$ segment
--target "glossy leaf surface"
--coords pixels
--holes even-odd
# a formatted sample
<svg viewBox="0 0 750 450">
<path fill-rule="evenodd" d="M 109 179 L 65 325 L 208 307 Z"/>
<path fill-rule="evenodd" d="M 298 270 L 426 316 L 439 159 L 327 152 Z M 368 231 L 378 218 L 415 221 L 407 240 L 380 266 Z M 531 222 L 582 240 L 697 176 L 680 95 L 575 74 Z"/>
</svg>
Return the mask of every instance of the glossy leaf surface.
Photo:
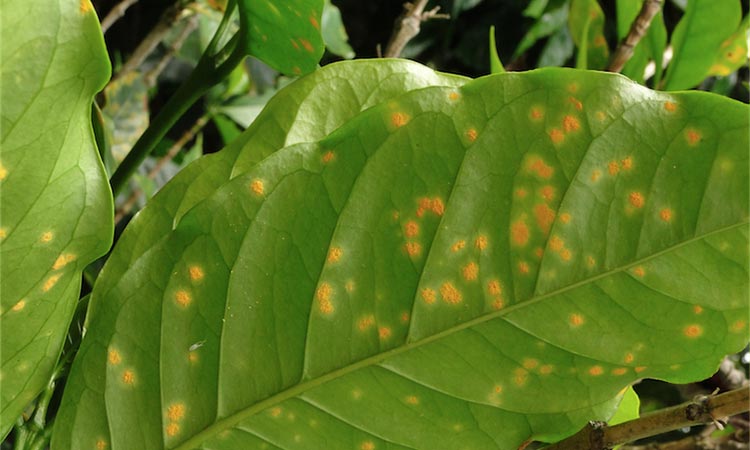
<svg viewBox="0 0 750 450">
<path fill-rule="evenodd" d="M 315 69 L 325 49 L 320 26 L 324 4 L 324 0 L 288 0 L 281 2 L 269 0 L 238 0 L 241 28 L 241 37 L 245 42 L 248 53 L 260 59 L 273 68 L 284 74 L 297 75 L 308 73 Z"/>
<path fill-rule="evenodd" d="M 110 68 L 97 18 L 89 2 L 49 1 L 28 3 L 3 0 L 2 4 L 2 66 L 0 178 L 2 197 L 0 208 L 0 265 L 2 324 L 0 403 L 0 433 L 4 436 L 26 406 L 47 384 L 62 347 L 66 332 L 78 298 L 83 267 L 108 249 L 112 238 L 112 202 L 106 177 L 98 156 L 91 126 L 91 98 L 108 80 Z"/>
<path fill-rule="evenodd" d="M 94 288 L 88 332 L 70 377 L 56 427 L 53 449 L 92 447 L 242 449 L 515 448 L 526 439 L 556 440 L 573 432 L 588 420 L 611 417 L 623 387 L 644 376 L 683 382 L 708 376 L 724 354 L 741 348 L 747 340 L 747 106 L 703 93 L 659 94 L 612 74 L 553 69 L 496 75 L 470 81 L 438 75 L 412 63 L 383 60 L 330 65 L 282 90 L 236 145 L 190 166 L 158 194 L 125 233 Z"/>
<path fill-rule="evenodd" d="M 668 68 L 664 81 L 666 90 L 675 90 L 691 88 L 697 85 L 706 78 L 720 54 L 722 44 L 738 29 L 742 15 L 740 0 L 689 0 L 684 15 L 675 29 L 671 40 L 674 56 Z"/>
</svg>

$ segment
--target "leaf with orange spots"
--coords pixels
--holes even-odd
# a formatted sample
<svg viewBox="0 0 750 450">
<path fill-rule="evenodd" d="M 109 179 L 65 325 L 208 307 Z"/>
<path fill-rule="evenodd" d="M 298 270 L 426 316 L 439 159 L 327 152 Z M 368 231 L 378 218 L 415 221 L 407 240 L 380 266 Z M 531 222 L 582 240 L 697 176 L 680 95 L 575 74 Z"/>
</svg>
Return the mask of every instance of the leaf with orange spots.
<svg viewBox="0 0 750 450">
<path fill-rule="evenodd" d="M 664 90 L 677 90 L 691 88 L 697 85 L 707 77 L 712 71 L 716 71 L 714 64 L 721 60 L 722 53 L 732 52 L 722 45 L 732 38 L 734 33 L 739 29 L 742 13 L 741 0 L 689 0 L 684 15 L 674 30 L 671 40 L 673 51 L 673 57 L 667 69 L 664 80 Z M 744 65 L 746 54 L 738 56 Z M 741 31 L 743 41 L 745 35 Z M 734 59 L 739 55 L 733 54 Z"/>
<path fill-rule="evenodd" d="M 747 36 L 750 26 L 750 15 L 746 15 L 735 33 L 724 41 L 719 48 L 719 52 L 710 69 L 708 75 L 719 76 L 726 76 L 746 65 L 748 61 L 748 45 Z"/>
<path fill-rule="evenodd" d="M 238 0 L 240 23 L 239 35 L 248 53 L 260 59 L 273 68 L 286 75 L 302 75 L 314 70 L 323 54 L 325 47 L 320 27 L 324 6 L 324 0 L 286 0 L 282 2 L 269 0 Z"/>
<path fill-rule="evenodd" d="M 94 94 L 101 89 L 109 78 L 110 64 L 97 18 L 89 0 L 34 3 L 3 1 L 0 21 L 2 62 L 0 69 L 2 92 L 0 99 L 0 289 L 1 333 L 0 372 L 0 437 L 4 437 L 20 415 L 48 384 L 65 341 L 66 333 L 78 301 L 83 268 L 108 250 L 112 239 L 112 199 L 96 146 L 91 124 L 91 104 Z"/>
<path fill-rule="evenodd" d="M 644 376 L 682 382 L 708 377 L 724 355 L 746 345 L 748 304 L 747 106 L 707 93 L 658 93 L 613 74 L 556 68 L 489 76 L 473 81 L 444 78 L 413 63 L 385 60 L 336 64 L 323 69 L 284 88 L 237 143 L 188 167 L 162 190 L 125 231 L 94 288 L 88 333 L 69 377 L 56 428 L 62 442 L 88 442 L 104 435 L 114 446 L 149 448 L 256 448 L 265 443 L 282 448 L 516 448 L 529 439 L 552 441 L 565 437 L 590 420 L 608 420 L 627 387 Z M 361 104 L 339 101 L 336 92 L 356 92 Z M 169 405 L 184 405 L 184 413 L 169 420 Z M 263 180 L 263 196 L 248 188 L 254 180 Z M 555 144 L 548 134 L 553 127 L 565 136 Z M 119 353 L 118 365 L 110 363 L 108 350 Z M 203 269 L 199 281 L 190 275 L 196 265 Z M 534 109 L 544 112 L 543 121 L 532 118 Z"/>
<path fill-rule="evenodd" d="M 604 14 L 597 0 L 571 0 L 568 21 L 571 36 L 579 51 L 577 68 L 602 69 L 606 66 L 609 56 L 609 50 L 607 42 L 604 36 Z"/>
</svg>

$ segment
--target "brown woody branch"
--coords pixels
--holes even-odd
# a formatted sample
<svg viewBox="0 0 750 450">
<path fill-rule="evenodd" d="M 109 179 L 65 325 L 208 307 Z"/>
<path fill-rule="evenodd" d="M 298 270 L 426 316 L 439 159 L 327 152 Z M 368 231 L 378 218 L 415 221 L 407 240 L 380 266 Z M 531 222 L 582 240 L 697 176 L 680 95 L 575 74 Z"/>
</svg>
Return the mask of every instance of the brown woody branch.
<svg viewBox="0 0 750 450">
<path fill-rule="evenodd" d="M 548 447 L 547 450 L 607 450 L 616 445 L 623 444 L 639 439 L 694 425 L 713 423 L 721 424 L 727 417 L 746 412 L 750 410 L 750 391 L 746 388 L 742 388 L 714 396 L 700 396 L 692 401 L 644 415 L 641 418 L 609 427 L 604 422 L 591 422 L 583 430 L 567 439 Z"/>
<path fill-rule="evenodd" d="M 439 6 L 425 12 L 424 10 L 429 0 L 417 0 L 417 3 L 404 3 L 404 12 L 396 19 L 394 29 L 383 56 L 387 58 L 394 58 L 399 56 L 408 42 L 419 34 L 421 23 L 431 19 L 446 19 L 450 17 L 448 14 L 439 14 Z"/>
<path fill-rule="evenodd" d="M 138 0 L 123 0 L 113 7 L 101 22 L 102 33 L 104 33 L 118 20 L 123 17 L 128 8 L 129 8 L 134 4 L 138 2 Z"/>
<path fill-rule="evenodd" d="M 662 6 L 663 0 L 645 0 L 639 13 L 633 22 L 627 35 L 621 42 L 612 57 L 607 70 L 611 72 L 620 72 L 626 63 L 632 56 L 634 49 L 646 33 L 654 16 L 658 13 Z"/>
</svg>

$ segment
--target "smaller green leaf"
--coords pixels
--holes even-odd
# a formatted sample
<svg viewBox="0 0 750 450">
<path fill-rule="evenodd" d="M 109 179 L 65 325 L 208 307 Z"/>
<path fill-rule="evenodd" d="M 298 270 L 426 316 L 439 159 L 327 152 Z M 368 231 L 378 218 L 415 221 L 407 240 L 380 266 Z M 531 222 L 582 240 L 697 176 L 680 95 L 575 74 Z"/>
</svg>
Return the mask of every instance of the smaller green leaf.
<svg viewBox="0 0 750 450">
<path fill-rule="evenodd" d="M 115 162 L 114 168 L 123 160 L 138 139 L 149 125 L 148 95 L 147 88 L 140 73 L 132 72 L 109 83 L 104 91 L 107 101 L 102 111 L 104 119 L 105 131 L 109 139 L 112 157 Z"/>
<path fill-rule="evenodd" d="M 567 27 L 562 27 L 554 34 L 549 38 L 540 55 L 537 65 L 539 67 L 563 66 L 568 59 L 574 54 L 575 47 Z"/>
<path fill-rule="evenodd" d="M 570 7 L 570 12 L 568 21 L 570 30 L 573 40 L 579 49 L 578 68 L 602 69 L 606 66 L 609 56 L 609 51 L 604 34 L 604 13 L 596 0 L 572 0 Z"/>
<path fill-rule="evenodd" d="M 538 19 L 521 40 L 514 53 L 514 58 L 516 58 L 530 48 L 539 40 L 543 38 L 554 34 L 565 28 L 565 24 L 568 19 L 568 7 L 561 7 L 545 13 Z"/>
<path fill-rule="evenodd" d="M 505 73 L 504 67 L 497 53 L 497 49 L 495 35 L 495 27 L 491 25 L 489 35 L 489 43 L 490 65 L 490 71 L 492 74 Z"/>
<path fill-rule="evenodd" d="M 727 76 L 741 67 L 747 64 L 748 58 L 748 49 L 747 34 L 749 30 L 750 20 L 750 14 L 742 22 L 739 28 L 735 33 L 722 43 L 717 56 L 709 71 L 709 75 L 722 76 Z"/>
<path fill-rule="evenodd" d="M 266 0 L 238 0 L 240 17 L 241 33 L 247 53 L 262 60 L 273 68 L 284 74 L 297 75 L 308 73 L 314 70 L 324 51 L 324 45 L 320 25 L 324 4 L 323 0 L 289 0 L 282 2 Z"/>
<path fill-rule="evenodd" d="M 632 386 L 628 386 L 623 395 L 619 405 L 615 413 L 609 421 L 609 425 L 615 425 L 639 418 L 640 399 Z"/>
<path fill-rule="evenodd" d="M 531 0 L 526 8 L 524 9 L 523 14 L 524 16 L 534 18 L 539 18 L 544 12 L 548 4 L 548 0 Z"/>
<path fill-rule="evenodd" d="M 352 59 L 356 54 L 348 43 L 348 35 L 344 26 L 339 8 L 332 4 L 330 0 L 326 0 L 323 11 L 322 20 L 322 31 L 323 39 L 328 50 L 332 53 L 347 59 Z"/>
<path fill-rule="evenodd" d="M 676 27 L 672 37 L 672 45 L 674 55 L 664 80 L 664 90 L 671 90 L 687 89 L 698 85 L 709 73 L 718 56 L 723 43 L 729 38 L 738 27 L 742 13 L 739 1 L 735 0 L 691 0 L 687 5 L 685 14 Z"/>
</svg>

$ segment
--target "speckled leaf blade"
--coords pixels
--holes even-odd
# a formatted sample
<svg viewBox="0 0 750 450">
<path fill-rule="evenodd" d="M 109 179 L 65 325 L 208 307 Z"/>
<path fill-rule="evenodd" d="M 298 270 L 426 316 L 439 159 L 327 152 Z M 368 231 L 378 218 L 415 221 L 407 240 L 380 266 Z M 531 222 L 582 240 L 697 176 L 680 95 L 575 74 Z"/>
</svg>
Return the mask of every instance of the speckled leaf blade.
<svg viewBox="0 0 750 450">
<path fill-rule="evenodd" d="M 738 28 L 742 14 L 740 0 L 689 0 L 684 15 L 676 27 L 671 40 L 674 56 L 668 67 L 664 81 L 664 90 L 675 90 L 691 88 L 699 84 L 708 74 L 720 53 L 721 46 Z"/>
<path fill-rule="evenodd" d="M 604 34 L 604 14 L 597 0 L 571 0 L 568 21 L 570 31 L 572 38 L 579 50 L 579 68 L 602 69 L 606 66 L 609 56 L 609 50 Z"/>
<path fill-rule="evenodd" d="M 747 36 L 750 25 L 750 14 L 743 19 L 738 30 L 720 45 L 719 53 L 709 71 L 709 75 L 720 76 L 727 76 L 748 63 L 748 45 Z"/>
<path fill-rule="evenodd" d="M 609 418 L 624 387 L 644 376 L 684 382 L 708 376 L 724 354 L 742 348 L 747 338 L 747 106 L 703 93 L 660 94 L 615 75 L 559 69 L 489 76 L 462 85 L 425 87 L 374 105 L 328 135 L 289 145 L 247 165 L 179 216 L 170 230 L 123 271 L 109 262 L 95 288 L 89 332 L 71 376 L 60 416 L 68 418 L 53 449 L 127 442 L 130 448 L 446 448 L 515 448 L 528 438 L 555 440 L 572 433 L 588 420 Z"/>
<path fill-rule="evenodd" d="M 288 0 L 281 2 L 269 0 L 238 0 L 242 34 L 248 52 L 280 72 L 289 75 L 305 74 L 314 70 L 323 54 L 325 47 L 321 33 L 320 24 L 325 0 Z"/>
<path fill-rule="evenodd" d="M 5 435 L 27 404 L 46 386 L 60 352 L 78 297 L 83 267 L 108 249 L 112 238 L 112 202 L 105 174 L 96 150 L 90 117 L 92 97 L 108 80 L 110 68 L 97 18 L 89 2 L 49 1 L 28 3 L 3 0 L 2 5 L 2 66 L 0 178 L 2 193 L 0 228 L 0 274 L 2 294 L 2 367 L 0 433 Z"/>
</svg>

